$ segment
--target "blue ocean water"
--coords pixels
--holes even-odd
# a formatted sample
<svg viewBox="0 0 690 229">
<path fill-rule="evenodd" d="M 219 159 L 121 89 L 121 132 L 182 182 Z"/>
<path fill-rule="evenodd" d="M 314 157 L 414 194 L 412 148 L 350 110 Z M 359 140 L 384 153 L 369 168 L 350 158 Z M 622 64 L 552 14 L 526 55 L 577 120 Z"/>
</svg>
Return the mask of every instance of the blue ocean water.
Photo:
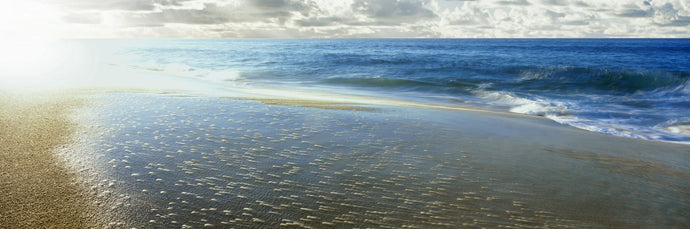
<svg viewBox="0 0 690 229">
<path fill-rule="evenodd" d="M 109 63 L 211 81 L 231 87 L 238 83 L 303 88 L 364 94 L 452 104 L 544 116 L 560 123 L 587 130 L 620 136 L 653 140 L 690 143 L 690 39 L 303 39 L 238 39 L 224 40 L 167 40 L 101 41 L 117 47 Z"/>
</svg>

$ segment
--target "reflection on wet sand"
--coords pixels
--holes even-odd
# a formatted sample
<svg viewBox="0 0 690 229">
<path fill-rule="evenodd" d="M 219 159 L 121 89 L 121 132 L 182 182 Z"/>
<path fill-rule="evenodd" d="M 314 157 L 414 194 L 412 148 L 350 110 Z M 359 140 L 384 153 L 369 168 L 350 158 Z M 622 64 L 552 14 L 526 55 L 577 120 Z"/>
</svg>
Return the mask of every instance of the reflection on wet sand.
<svg viewBox="0 0 690 229">
<path fill-rule="evenodd" d="M 321 100 L 315 100 L 293 99 L 271 98 L 266 98 L 254 97 L 252 98 L 242 98 L 242 99 L 259 101 L 265 104 L 272 105 L 278 105 L 299 106 L 315 108 L 330 109 L 348 110 L 352 110 L 371 111 L 375 109 L 363 106 L 365 104 L 358 104 L 361 106 L 358 106 L 351 104 L 336 102 Z"/>
<path fill-rule="evenodd" d="M 69 120 L 70 110 L 80 105 L 82 101 L 71 94 L 37 94 L 7 93 L 0 90 L 0 228 L 46 228 L 50 227 L 71 228 L 97 227 L 99 221 L 94 213 L 95 209 L 90 204 L 92 199 L 88 192 L 74 182 L 78 177 L 64 165 L 63 161 L 53 154 L 53 150 L 69 143 L 75 124 Z"/>
<path fill-rule="evenodd" d="M 93 160 L 103 171 L 96 176 L 94 186 L 99 194 L 115 200 L 112 208 L 123 216 L 110 222 L 114 226 L 157 227 L 267 227 L 290 226 L 309 228 L 340 227 L 413 228 L 446 227 L 614 227 L 667 225 L 676 226 L 689 223 L 683 215 L 689 204 L 683 196 L 688 186 L 686 167 L 668 171 L 656 162 L 602 156 L 571 149 L 562 144 L 552 147 L 555 141 L 527 137 L 549 131 L 557 138 L 598 139 L 583 131 L 558 131 L 561 126 L 512 117 L 399 107 L 377 107 L 377 113 L 358 110 L 319 109 L 309 106 L 275 106 L 273 102 L 207 97 L 178 97 L 166 95 L 112 93 L 100 96 L 101 106 L 95 108 L 102 134 L 89 152 L 84 151 L 83 160 Z M 636 175 L 644 173 L 675 174 L 653 183 Z M 688 151 L 688 147 L 659 144 L 660 148 L 679 155 Z M 639 193 L 649 193 L 656 196 L 652 199 Z M 533 127 L 535 131 L 515 131 Z M 660 184 L 676 188 L 657 188 Z"/>
<path fill-rule="evenodd" d="M 552 150 L 553 152 L 557 152 L 565 154 L 573 158 L 593 162 L 598 167 L 603 168 L 615 173 L 643 178 L 652 181 L 655 179 L 662 177 L 668 177 L 683 180 L 690 180 L 690 171 L 678 171 L 677 168 L 670 168 L 668 164 L 663 164 L 652 161 L 639 159 L 605 155 L 587 152 L 583 152 L 572 150 Z"/>
</svg>

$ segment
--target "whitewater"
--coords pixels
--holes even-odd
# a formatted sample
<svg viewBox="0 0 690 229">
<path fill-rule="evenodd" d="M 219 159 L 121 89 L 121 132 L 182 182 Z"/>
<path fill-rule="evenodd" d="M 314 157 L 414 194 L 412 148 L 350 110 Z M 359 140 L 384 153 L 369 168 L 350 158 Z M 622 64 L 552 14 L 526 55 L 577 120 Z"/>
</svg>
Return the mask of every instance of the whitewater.
<svg viewBox="0 0 690 229">
<path fill-rule="evenodd" d="M 566 125 L 612 135 L 667 142 L 690 143 L 690 39 L 217 39 L 188 40 L 184 39 L 164 40 L 127 40 L 71 41 L 101 51 L 96 54 L 99 63 L 146 72 L 151 71 L 175 76 L 207 81 L 230 88 L 240 85 L 268 86 L 386 97 L 426 102 L 451 104 L 491 110 L 543 116 Z"/>
</svg>

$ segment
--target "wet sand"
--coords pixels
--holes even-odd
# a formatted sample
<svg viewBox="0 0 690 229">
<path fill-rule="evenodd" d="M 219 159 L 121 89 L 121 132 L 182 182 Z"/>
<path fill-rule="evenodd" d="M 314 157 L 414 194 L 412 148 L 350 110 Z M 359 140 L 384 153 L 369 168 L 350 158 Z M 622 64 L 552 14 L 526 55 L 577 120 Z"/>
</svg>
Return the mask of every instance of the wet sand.
<svg viewBox="0 0 690 229">
<path fill-rule="evenodd" d="M 51 227 L 82 228 L 91 226 L 153 228 L 295 227 L 299 228 L 362 227 L 387 228 L 454 228 L 458 227 L 573 228 L 687 227 L 690 223 L 688 193 L 690 186 L 690 146 L 623 138 L 594 133 L 560 125 L 543 118 L 416 103 L 393 102 L 388 107 L 384 98 L 368 104 L 363 98 L 332 100 L 295 95 L 280 98 L 279 91 L 231 96 L 201 96 L 178 91 L 161 94 L 121 91 L 83 93 L 77 97 L 60 95 L 27 101 L 16 96 L 2 101 L 2 144 L 11 146 L 1 150 L 2 188 L 0 227 Z M 80 98 L 91 103 L 76 110 L 90 117 L 75 116 L 69 112 L 80 105 Z"/>
<path fill-rule="evenodd" d="M 352 110 L 369 111 L 375 110 L 373 108 L 367 107 L 362 106 L 368 104 L 357 104 L 336 102 L 324 100 L 314 100 L 298 99 L 276 98 L 244 97 L 239 99 L 259 101 L 265 104 L 272 105 L 300 106 L 306 107 L 326 109 Z"/>
<path fill-rule="evenodd" d="M 95 108 L 100 124 L 105 130 L 92 154 L 79 157 L 92 162 L 103 171 L 98 185 L 100 194 L 114 197 L 120 211 L 128 214 L 110 224 L 125 227 L 289 227 L 312 228 L 343 227 L 407 228 L 501 227 L 538 228 L 546 227 L 577 228 L 683 227 L 689 224 L 687 190 L 690 185 L 689 146 L 623 138 L 588 132 L 557 124 L 547 119 L 520 115 L 412 107 L 356 104 L 373 110 L 341 109 L 309 106 L 324 102 L 301 99 L 246 99 L 208 96 L 184 96 L 141 93 L 106 93 L 99 96 L 102 105 Z"/>
<path fill-rule="evenodd" d="M 0 228 L 86 228 L 98 225 L 94 209 L 90 209 L 91 201 L 89 195 L 77 181 L 77 174 L 66 167 L 64 161 L 55 155 L 55 150 L 70 143 L 71 136 L 76 127 L 69 117 L 71 110 L 80 105 L 80 100 L 66 94 L 20 94 L 0 92 L 0 147 L 0 205 Z"/>
</svg>

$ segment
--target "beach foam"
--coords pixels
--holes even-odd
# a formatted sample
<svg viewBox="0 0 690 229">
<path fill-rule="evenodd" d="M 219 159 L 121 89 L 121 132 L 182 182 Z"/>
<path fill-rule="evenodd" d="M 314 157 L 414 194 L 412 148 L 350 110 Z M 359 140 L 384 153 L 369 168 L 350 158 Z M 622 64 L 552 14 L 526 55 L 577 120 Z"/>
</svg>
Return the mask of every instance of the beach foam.
<svg viewBox="0 0 690 229">
<path fill-rule="evenodd" d="M 687 147 L 604 135 L 558 125 L 546 119 L 514 114 L 454 111 L 450 109 L 428 109 L 416 106 L 365 105 L 377 111 L 326 109 L 307 105 L 326 103 L 321 100 L 253 98 L 249 100 L 238 98 L 119 92 L 103 94 L 98 116 L 100 125 L 111 131 L 100 137 L 102 158 L 109 177 L 101 183 L 112 187 L 108 195 L 121 198 L 119 208 L 129 212 L 135 219 L 121 225 L 127 227 L 197 227 L 225 225 L 249 227 L 307 226 L 428 227 L 476 226 L 491 227 L 507 226 L 524 227 L 546 226 L 581 227 L 651 225 L 675 225 L 684 221 L 677 217 L 686 204 L 679 197 L 674 185 L 686 186 L 687 169 Z M 652 201 L 637 193 L 651 193 L 664 197 Z M 665 211 L 646 211 L 641 209 L 657 209 L 663 205 Z"/>
<path fill-rule="evenodd" d="M 93 207 L 88 191 L 75 182 L 78 175 L 64 164 L 63 160 L 56 155 L 56 150 L 69 144 L 72 134 L 76 127 L 69 119 L 69 113 L 81 103 L 73 95 L 63 94 L 13 94 L 0 91 L 0 146 L 0 171 L 0 191 L 1 195 L 0 200 L 0 226 L 12 228 L 39 228 L 52 227 L 75 228 L 98 227 L 101 222 Z"/>
</svg>

